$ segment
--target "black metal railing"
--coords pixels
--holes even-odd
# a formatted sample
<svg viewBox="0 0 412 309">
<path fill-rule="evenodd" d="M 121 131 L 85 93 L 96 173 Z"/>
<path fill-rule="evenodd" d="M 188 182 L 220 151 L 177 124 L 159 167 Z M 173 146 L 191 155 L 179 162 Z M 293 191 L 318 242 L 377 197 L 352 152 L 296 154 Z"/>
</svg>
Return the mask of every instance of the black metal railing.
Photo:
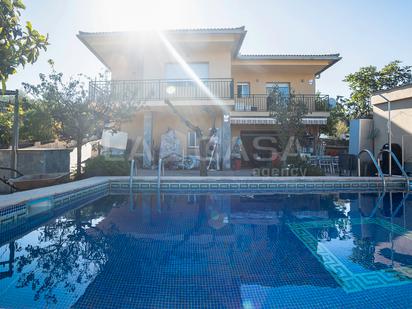
<svg viewBox="0 0 412 309">
<path fill-rule="evenodd" d="M 305 104 L 307 108 L 308 113 L 324 111 L 330 111 L 329 99 L 329 95 L 309 94 L 295 94 L 288 96 L 282 96 L 281 98 L 286 104 L 292 100 L 299 100 Z M 257 111 L 264 112 L 269 111 L 268 104 L 267 100 L 268 96 L 267 94 L 253 94 L 241 97 L 237 96 L 235 98 L 235 111 Z"/>
<path fill-rule="evenodd" d="M 122 80 L 100 81 L 91 81 L 89 85 L 89 96 L 92 101 L 106 100 L 115 101 L 142 100 L 163 100 L 167 98 L 174 99 L 208 99 L 212 96 L 222 99 L 233 99 L 233 79 L 201 79 L 199 83 L 193 80 L 173 79 L 145 80 Z"/>
</svg>

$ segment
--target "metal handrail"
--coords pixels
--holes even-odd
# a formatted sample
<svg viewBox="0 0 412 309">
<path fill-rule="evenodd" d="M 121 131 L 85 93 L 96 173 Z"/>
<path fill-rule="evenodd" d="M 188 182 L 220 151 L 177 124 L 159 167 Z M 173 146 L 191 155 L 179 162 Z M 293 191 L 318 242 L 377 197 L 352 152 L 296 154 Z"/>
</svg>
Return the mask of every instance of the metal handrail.
<svg viewBox="0 0 412 309">
<path fill-rule="evenodd" d="M 93 84 L 104 84 L 116 82 L 128 82 L 132 83 L 139 82 L 157 82 L 162 81 L 160 82 L 167 81 L 193 81 L 193 79 L 187 78 L 168 78 L 158 79 L 155 78 L 151 79 L 122 79 L 102 80 L 95 80 L 89 81 Z M 200 78 L 201 81 L 231 81 L 234 79 L 232 78 L 229 77 L 225 78 Z"/>
<path fill-rule="evenodd" d="M 406 201 L 408 198 L 410 193 L 408 192 L 405 194 L 404 194 L 403 198 L 395 210 L 391 215 L 393 217 L 395 217 L 398 212 L 401 208 L 405 206 Z"/>
<path fill-rule="evenodd" d="M 373 218 L 375 215 L 377 211 L 382 204 L 384 198 L 386 194 L 385 190 L 384 192 L 382 192 L 378 198 L 377 202 L 374 208 L 371 212 L 371 215 L 370 213 L 369 218 Z"/>
<path fill-rule="evenodd" d="M 157 181 L 157 188 L 160 192 L 161 177 L 161 173 L 164 177 L 164 164 L 162 158 L 159 158 L 158 168 Z"/>
<path fill-rule="evenodd" d="M 394 160 L 401 172 L 403 177 L 405 177 L 407 186 L 407 191 L 411 190 L 410 189 L 410 182 L 408 174 L 406 172 L 400 163 L 398 159 L 394 153 L 388 149 L 383 149 L 378 153 L 377 158 L 379 163 L 380 161 L 380 156 L 385 152 L 389 153 Z M 391 174 L 390 176 L 392 176 Z"/>
<path fill-rule="evenodd" d="M 378 172 L 379 177 L 381 177 L 383 184 L 384 191 L 386 188 L 386 183 L 384 175 L 380 167 L 372 153 L 367 149 L 362 149 L 358 154 L 357 158 L 358 160 L 358 177 L 361 177 L 361 172 L 360 163 L 361 163 L 360 159 L 360 155 L 363 153 L 367 153 L 371 159 L 376 168 Z"/>
<path fill-rule="evenodd" d="M 279 94 L 279 99 L 281 99 L 285 104 L 292 101 L 300 101 L 304 103 L 307 108 L 307 112 L 310 113 L 317 111 L 329 111 L 329 95 L 303 94 L 291 94 L 288 96 L 284 96 Z M 270 106 L 268 106 L 267 100 L 270 94 L 254 94 L 242 95 L 238 93 L 234 96 L 235 104 L 235 111 L 270 111 Z"/>
<path fill-rule="evenodd" d="M 125 100 L 129 99 L 149 101 L 154 100 L 163 100 L 168 98 L 179 99 L 210 99 L 193 79 L 145 79 L 143 80 L 121 80 L 89 81 L 89 89 L 93 89 L 93 93 L 90 93 L 90 100 L 96 100 L 103 96 L 111 100 Z M 223 99 L 233 99 L 234 89 L 234 83 L 232 78 L 209 78 L 207 79 L 201 79 L 202 83 L 216 96 Z"/>
<path fill-rule="evenodd" d="M 130 192 L 132 192 L 133 188 L 133 177 L 136 176 L 137 176 L 137 166 L 135 160 L 131 160 L 130 171 L 129 184 Z"/>
<path fill-rule="evenodd" d="M 161 187 L 161 175 L 162 171 L 164 176 L 164 163 L 162 158 L 159 158 L 158 166 L 157 185 L 157 210 L 160 214 L 161 210 L 161 195 L 160 191 Z"/>
</svg>

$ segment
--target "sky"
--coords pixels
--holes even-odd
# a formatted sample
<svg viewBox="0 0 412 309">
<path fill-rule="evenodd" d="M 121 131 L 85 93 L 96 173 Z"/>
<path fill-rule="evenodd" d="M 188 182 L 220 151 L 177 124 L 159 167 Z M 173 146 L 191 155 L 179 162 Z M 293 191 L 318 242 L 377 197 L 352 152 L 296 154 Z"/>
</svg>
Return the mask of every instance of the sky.
<svg viewBox="0 0 412 309">
<path fill-rule="evenodd" d="M 76 75 L 80 73 L 93 77 L 104 71 L 104 66 L 75 36 L 80 31 L 114 31 L 147 29 L 222 27 L 232 27 L 245 26 L 248 31 L 240 53 L 291 54 L 307 54 L 340 53 L 343 59 L 323 73 L 317 83 L 317 90 L 333 97 L 340 95 L 348 96 L 350 92 L 343 80 L 347 74 L 357 71 L 360 67 L 370 65 L 381 67 L 393 60 L 401 60 L 404 65 L 412 65 L 412 1 L 407 0 L 270 0 L 83 0 L 25 0 L 26 8 L 22 15 L 22 21 L 30 20 L 35 28 L 42 33 L 48 33 L 50 45 L 35 64 L 20 68 L 17 74 L 9 78 L 7 89 L 20 89 L 22 82 L 38 83 L 38 73 L 47 73 L 49 69 L 47 59 L 53 59 L 57 70 L 68 76 Z"/>
</svg>

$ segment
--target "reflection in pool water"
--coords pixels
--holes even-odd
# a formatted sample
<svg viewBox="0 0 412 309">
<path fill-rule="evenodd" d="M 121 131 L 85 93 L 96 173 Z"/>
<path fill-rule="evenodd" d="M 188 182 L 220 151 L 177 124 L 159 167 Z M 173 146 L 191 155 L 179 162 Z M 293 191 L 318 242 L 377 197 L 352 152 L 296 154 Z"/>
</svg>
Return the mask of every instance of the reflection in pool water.
<svg viewBox="0 0 412 309">
<path fill-rule="evenodd" d="M 407 307 L 412 301 L 412 290 L 410 266 L 412 262 L 412 220 L 409 207 L 411 200 L 404 193 L 389 193 L 385 195 L 344 193 L 328 195 L 164 195 L 112 196 L 88 205 L 62 213 L 47 211 L 24 219 L 20 224 L 5 224 L 0 231 L 0 307 L 12 308 L 31 307 L 116 308 L 214 307 L 230 308 L 319 307 L 336 308 L 367 305 L 371 307 Z"/>
</svg>

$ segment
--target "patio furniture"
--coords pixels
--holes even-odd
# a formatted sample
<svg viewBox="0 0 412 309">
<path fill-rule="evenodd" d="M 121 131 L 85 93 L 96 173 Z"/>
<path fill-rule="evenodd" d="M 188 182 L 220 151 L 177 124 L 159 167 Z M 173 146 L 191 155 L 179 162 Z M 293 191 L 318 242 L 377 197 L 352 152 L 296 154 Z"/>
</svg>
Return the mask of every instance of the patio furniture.
<svg viewBox="0 0 412 309">
<path fill-rule="evenodd" d="M 332 166 L 333 174 L 339 174 L 339 157 L 337 156 L 333 156 L 332 159 Z"/>
<path fill-rule="evenodd" d="M 332 157 L 328 156 L 323 156 L 319 157 L 319 166 L 325 173 L 326 174 L 333 174 Z"/>
<path fill-rule="evenodd" d="M 325 173 L 326 174 L 330 175 L 334 175 L 338 174 L 340 169 L 339 166 L 339 157 L 335 156 L 328 156 L 324 155 L 326 156 L 315 156 L 311 157 L 308 161 L 310 165 L 316 166 L 322 169 Z"/>
<path fill-rule="evenodd" d="M 313 166 L 319 166 L 319 164 L 318 157 L 316 156 L 310 156 L 307 161 L 308 163 L 309 164 Z"/>
</svg>

